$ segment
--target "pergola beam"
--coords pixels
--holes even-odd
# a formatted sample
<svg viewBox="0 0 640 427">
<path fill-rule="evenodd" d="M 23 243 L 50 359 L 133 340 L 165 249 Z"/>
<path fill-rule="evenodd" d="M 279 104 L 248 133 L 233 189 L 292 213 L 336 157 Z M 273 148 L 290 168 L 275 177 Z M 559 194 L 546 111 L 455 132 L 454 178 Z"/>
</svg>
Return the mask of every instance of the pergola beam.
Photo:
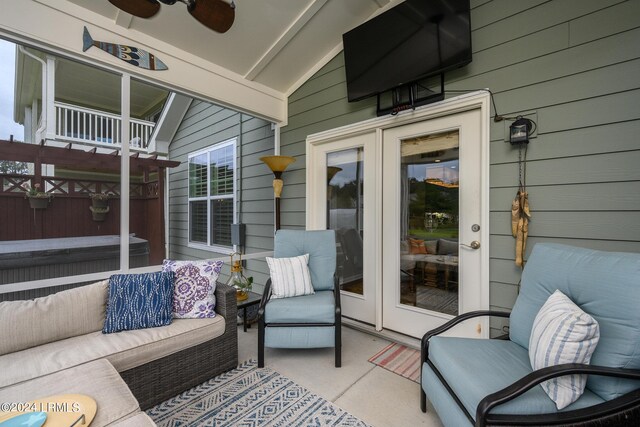
<svg viewBox="0 0 640 427">
<path fill-rule="evenodd" d="M 112 171 L 120 171 L 120 156 L 115 153 L 106 154 L 96 153 L 94 149 L 86 151 L 69 147 L 51 147 L 32 144 L 11 142 L 6 140 L 0 140 L 0 160 L 47 164 L 70 167 L 76 167 L 81 166 Z M 177 167 L 181 162 L 166 160 L 159 160 L 155 158 L 142 158 L 138 156 L 130 157 L 130 167 L 134 170 L 139 170 Z"/>
</svg>

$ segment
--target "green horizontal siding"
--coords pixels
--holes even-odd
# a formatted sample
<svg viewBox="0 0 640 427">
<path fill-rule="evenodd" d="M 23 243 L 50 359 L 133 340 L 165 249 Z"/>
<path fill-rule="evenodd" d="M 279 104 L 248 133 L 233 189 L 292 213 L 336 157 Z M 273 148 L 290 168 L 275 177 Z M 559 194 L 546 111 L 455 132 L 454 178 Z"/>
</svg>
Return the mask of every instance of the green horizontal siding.
<svg viewBox="0 0 640 427">
<path fill-rule="evenodd" d="M 259 252 L 273 250 L 273 215 L 273 200 L 272 175 L 266 166 L 259 161 L 260 156 L 273 154 L 274 140 L 270 122 L 205 102 L 195 100 L 191 105 L 178 129 L 169 149 L 169 158 L 182 162 L 180 166 L 170 170 L 169 207 L 169 231 L 170 257 L 174 259 L 199 259 L 216 258 L 223 255 L 212 252 L 188 247 L 188 155 L 192 153 L 236 137 L 242 153 L 242 159 L 236 158 L 238 186 L 237 206 L 240 222 L 246 224 L 246 253 Z M 268 269 L 264 261 L 248 259 L 244 270 L 245 276 L 254 276 L 255 290 L 260 292 L 268 277 Z M 220 280 L 228 279 L 228 263 L 227 261 Z"/>
<path fill-rule="evenodd" d="M 613 0 L 576 0 L 556 1 L 534 0 L 476 0 L 471 2 L 473 63 L 446 75 L 446 90 L 459 91 L 487 88 L 493 91 L 499 114 L 510 116 L 527 113 L 538 123 L 536 134 L 528 148 L 527 181 L 533 215 L 527 252 L 538 242 L 556 242 L 590 248 L 617 251 L 640 251 L 640 117 L 640 2 Z M 341 52 L 289 97 L 289 125 L 282 129 L 282 154 L 295 156 L 298 160 L 285 175 L 285 192 L 283 196 L 283 228 L 303 228 L 305 219 L 305 140 L 308 135 L 375 117 L 375 98 L 353 103 L 347 103 L 343 56 Z M 521 270 L 514 265 L 514 240 L 510 233 L 510 205 L 517 189 L 517 151 L 504 141 L 510 121 L 495 123 L 490 122 L 490 224 L 490 302 L 493 309 L 510 309 L 516 297 Z M 505 321 L 495 319 L 491 324 L 493 334 L 500 332 Z"/>
</svg>

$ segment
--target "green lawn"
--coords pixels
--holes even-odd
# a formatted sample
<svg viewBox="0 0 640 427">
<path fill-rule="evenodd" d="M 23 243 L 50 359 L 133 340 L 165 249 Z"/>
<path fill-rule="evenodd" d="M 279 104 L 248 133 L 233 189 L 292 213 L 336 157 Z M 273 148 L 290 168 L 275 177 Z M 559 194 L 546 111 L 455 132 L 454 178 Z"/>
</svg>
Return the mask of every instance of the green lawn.
<svg viewBox="0 0 640 427">
<path fill-rule="evenodd" d="M 451 227 L 440 227 L 430 232 L 424 229 L 409 229 L 409 235 L 418 237 L 427 240 L 441 238 L 458 238 L 458 229 L 456 225 Z"/>
</svg>

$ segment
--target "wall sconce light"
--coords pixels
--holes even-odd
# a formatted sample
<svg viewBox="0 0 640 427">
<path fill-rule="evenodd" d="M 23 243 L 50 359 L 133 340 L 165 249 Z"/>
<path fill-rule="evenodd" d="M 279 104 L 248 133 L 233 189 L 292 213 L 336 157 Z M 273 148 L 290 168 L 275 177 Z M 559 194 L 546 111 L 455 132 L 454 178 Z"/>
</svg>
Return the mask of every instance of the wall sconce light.
<svg viewBox="0 0 640 427">
<path fill-rule="evenodd" d="M 514 122 L 509 126 L 509 140 L 512 145 L 523 143 L 530 143 L 528 138 L 531 132 L 533 125 L 532 121 L 521 116 L 518 116 Z"/>
<path fill-rule="evenodd" d="M 280 199 L 283 187 L 282 173 L 285 171 L 288 166 L 296 160 L 295 157 L 274 155 L 275 156 L 264 156 L 259 159 L 266 164 L 274 174 L 273 186 L 275 199 L 275 229 L 280 230 Z"/>
</svg>

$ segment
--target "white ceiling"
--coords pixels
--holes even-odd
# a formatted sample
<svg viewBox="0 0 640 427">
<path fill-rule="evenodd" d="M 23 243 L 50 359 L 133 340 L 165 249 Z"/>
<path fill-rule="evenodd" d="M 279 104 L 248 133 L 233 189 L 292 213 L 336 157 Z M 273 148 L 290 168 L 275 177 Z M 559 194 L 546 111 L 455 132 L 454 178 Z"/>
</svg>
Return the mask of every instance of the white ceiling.
<svg viewBox="0 0 640 427">
<path fill-rule="evenodd" d="M 79 6 L 110 19 L 119 26 L 139 32 L 206 60 L 243 77 L 247 80 L 254 81 L 284 94 L 290 93 L 318 64 L 340 45 L 342 34 L 365 21 L 382 7 L 388 4 L 391 0 L 236 0 L 236 16 L 234 24 L 227 33 L 219 34 L 203 26 L 189 14 L 184 4 L 179 2 L 171 6 L 162 4 L 160 12 L 150 19 L 141 19 L 122 12 L 106 0 L 68 0 Z"/>
</svg>

